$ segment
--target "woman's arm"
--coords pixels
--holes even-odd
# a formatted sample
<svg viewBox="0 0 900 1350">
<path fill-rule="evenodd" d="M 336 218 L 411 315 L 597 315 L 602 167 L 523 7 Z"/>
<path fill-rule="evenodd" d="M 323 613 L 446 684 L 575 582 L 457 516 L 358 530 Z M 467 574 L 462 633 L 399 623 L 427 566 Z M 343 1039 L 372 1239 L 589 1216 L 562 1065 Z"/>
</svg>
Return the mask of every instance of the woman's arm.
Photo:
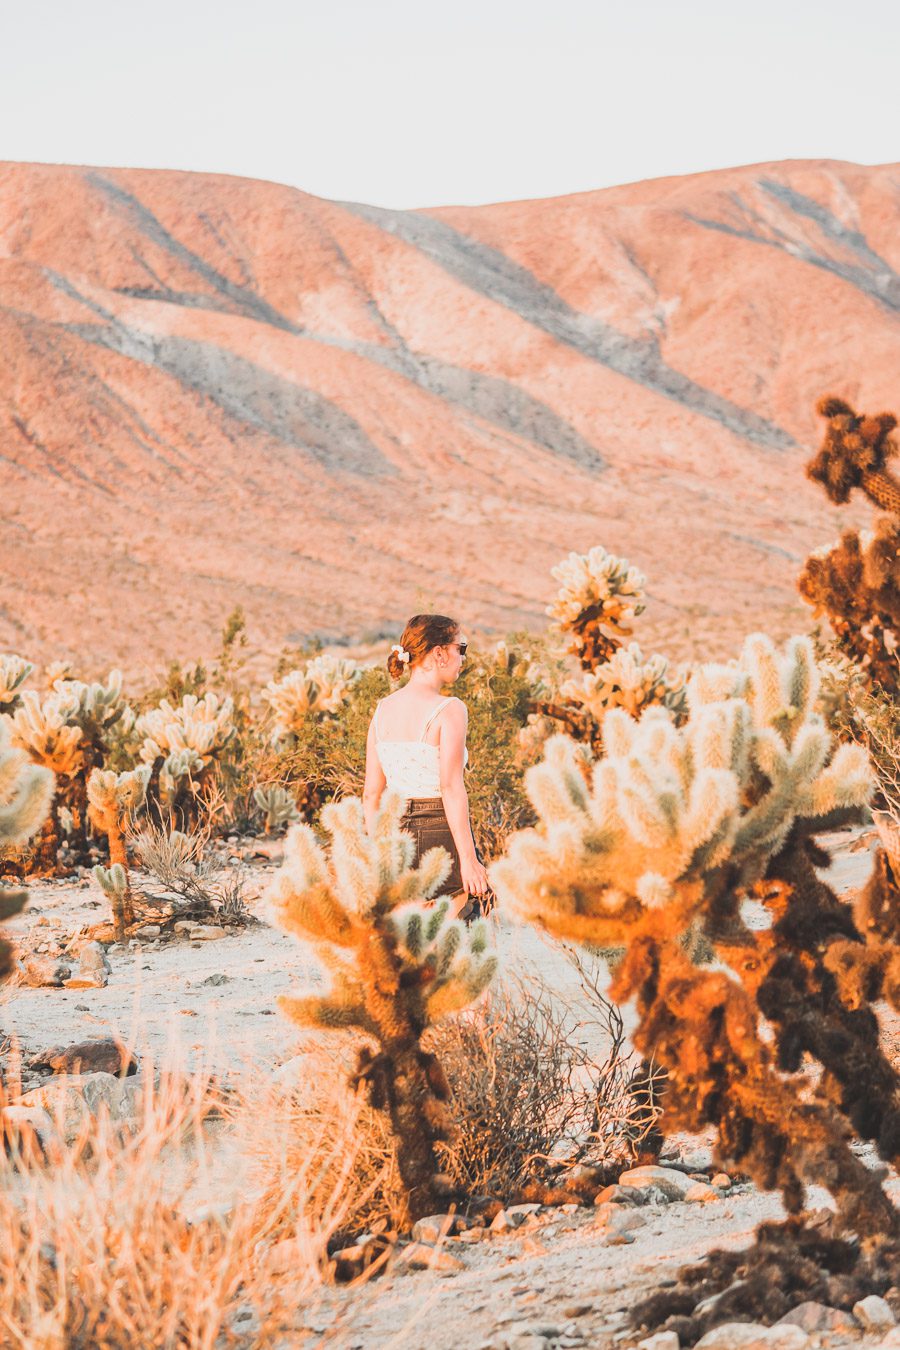
<svg viewBox="0 0 900 1350">
<path fill-rule="evenodd" d="M 376 747 L 374 717 L 369 726 L 366 747 L 366 762 L 365 781 L 362 795 L 365 825 L 367 833 L 371 833 L 372 824 L 386 784 L 386 779 L 380 763 Z"/>
<path fill-rule="evenodd" d="M 441 795 L 448 824 L 458 853 L 464 889 L 475 894 L 485 894 L 488 887 L 486 871 L 477 858 L 469 817 L 468 798 L 463 779 L 464 755 L 468 715 L 465 705 L 455 697 L 453 702 L 446 706 L 440 717 L 439 727 Z"/>
</svg>

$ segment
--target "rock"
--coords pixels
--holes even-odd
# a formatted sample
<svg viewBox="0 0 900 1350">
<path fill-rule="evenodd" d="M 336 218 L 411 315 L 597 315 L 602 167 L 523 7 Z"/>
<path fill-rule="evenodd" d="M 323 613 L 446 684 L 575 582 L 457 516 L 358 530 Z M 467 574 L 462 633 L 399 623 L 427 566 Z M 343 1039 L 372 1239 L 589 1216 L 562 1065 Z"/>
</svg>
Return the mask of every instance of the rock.
<svg viewBox="0 0 900 1350">
<path fill-rule="evenodd" d="M 47 1068 L 56 1074 L 98 1073 L 122 1075 L 123 1067 L 126 1074 L 137 1072 L 138 1061 L 121 1042 L 112 1037 L 98 1037 L 64 1046 L 52 1047 L 31 1057 L 27 1065 L 33 1069 Z"/>
<path fill-rule="evenodd" d="M 593 1302 L 577 1302 L 562 1306 L 562 1316 L 568 1320 L 582 1317 L 594 1311 L 595 1305 Z"/>
<path fill-rule="evenodd" d="M 162 930 L 160 925 L 151 923 L 143 925 L 135 930 L 135 936 L 142 941 L 148 941 L 159 937 Z"/>
<path fill-rule="evenodd" d="M 897 1320 L 890 1306 L 883 1297 L 871 1295 L 856 1303 L 853 1307 L 853 1314 L 864 1330 L 870 1332 L 887 1331 L 896 1326 Z"/>
<path fill-rule="evenodd" d="M 777 1321 L 776 1326 L 787 1325 L 797 1325 L 808 1333 L 819 1332 L 853 1332 L 858 1330 L 858 1323 L 847 1313 L 816 1301 L 805 1301 L 792 1309 Z"/>
<path fill-rule="evenodd" d="M 219 987 L 229 982 L 232 978 L 222 973 L 218 972 L 209 976 L 200 982 L 200 987 Z"/>
<path fill-rule="evenodd" d="M 104 974 L 84 973 L 79 972 L 62 981 L 66 989 L 87 989 L 91 988 L 100 989 L 106 987 L 109 978 Z"/>
<path fill-rule="evenodd" d="M 48 956 L 36 956 L 25 960 L 21 968 L 25 982 L 32 987 L 62 987 L 64 983 L 71 975 L 71 965 L 58 957 Z"/>
<path fill-rule="evenodd" d="M 634 1206 L 643 1203 L 644 1195 L 640 1189 L 635 1187 L 625 1187 L 618 1185 L 609 1185 L 597 1194 L 594 1201 L 595 1205 L 610 1203 L 626 1204 Z"/>
<path fill-rule="evenodd" d="M 622 1173 L 618 1180 L 620 1186 L 634 1188 L 646 1191 L 648 1187 L 655 1186 L 670 1201 L 683 1200 L 687 1192 L 694 1184 L 686 1174 L 680 1170 L 651 1164 L 638 1167 Z"/>
<path fill-rule="evenodd" d="M 799 1326 L 788 1324 L 769 1327 L 753 1323 L 725 1323 L 709 1331 L 696 1343 L 695 1350 L 805 1350 L 810 1341 L 807 1333 Z"/>
<path fill-rule="evenodd" d="M 463 1231 L 459 1236 L 460 1241 L 469 1244 L 475 1243 L 484 1239 L 487 1234 L 487 1229 L 480 1226 L 476 1226 Z"/>
<path fill-rule="evenodd" d="M 530 1216 L 538 1212 L 541 1208 L 540 1203 L 524 1203 L 506 1207 L 505 1213 L 514 1220 L 521 1222 Z M 578 1205 L 573 1205 L 572 1210 L 578 1209 Z M 567 1206 L 561 1207 L 565 1210 Z"/>
<path fill-rule="evenodd" d="M 878 1350 L 900 1350 L 900 1327 L 895 1327 L 888 1332 L 879 1344 Z"/>
<path fill-rule="evenodd" d="M 94 974 L 107 977 L 110 972 L 111 967 L 103 947 L 98 942 L 90 941 L 84 943 L 78 952 L 78 970 L 82 975 Z"/>
<path fill-rule="evenodd" d="M 713 1160 L 713 1152 L 711 1147 L 702 1145 L 686 1150 L 680 1157 L 680 1166 L 688 1173 L 700 1172 L 707 1174 L 711 1171 L 714 1165 Z"/>
<path fill-rule="evenodd" d="M 416 1221 L 412 1228 L 412 1236 L 415 1241 L 436 1244 L 455 1232 L 457 1224 L 456 1215 L 438 1214 Z"/>
<path fill-rule="evenodd" d="M 60 1074 L 42 1086 L 24 1094 L 17 1103 L 22 1106 L 36 1106 L 45 1110 L 61 1131 L 66 1143 L 71 1143 L 78 1135 L 87 1118 L 105 1111 L 113 1122 L 135 1122 L 139 1116 L 143 1099 L 144 1085 L 139 1075 L 122 1079 L 109 1073 L 94 1072 L 75 1075 Z"/>
<path fill-rule="evenodd" d="M 629 1204 L 599 1204 L 595 1207 L 596 1225 L 610 1233 L 629 1233 L 630 1229 L 644 1227 L 646 1220 L 642 1214 Z"/>
<path fill-rule="evenodd" d="M 43 1153 L 50 1138 L 54 1132 L 52 1119 L 45 1109 L 37 1105 L 28 1105 L 18 1104 L 5 1107 L 0 1114 L 0 1125 L 6 1146 L 26 1155 Z"/>
<path fill-rule="evenodd" d="M 714 1175 L 711 1180 L 710 1184 L 717 1189 L 725 1190 L 730 1189 L 733 1183 L 729 1175 L 721 1172 Z"/>
<path fill-rule="evenodd" d="M 421 1269 L 444 1273 L 453 1273 L 467 1269 L 464 1264 L 444 1250 L 429 1246 L 423 1243 L 413 1242 L 397 1251 L 394 1261 L 395 1266 L 403 1266 L 413 1269 Z"/>
<path fill-rule="evenodd" d="M 216 925 L 194 925 L 190 927 L 189 936 L 191 941 L 209 941 L 226 937 L 226 933 L 224 929 Z"/>
<path fill-rule="evenodd" d="M 721 1200 L 721 1194 L 718 1189 L 703 1182 L 694 1182 L 686 1192 L 683 1198 L 686 1203 L 706 1203 Z"/>
<path fill-rule="evenodd" d="M 680 1343 L 678 1334 L 673 1331 L 661 1331 L 639 1342 L 636 1350 L 680 1350 Z"/>
</svg>

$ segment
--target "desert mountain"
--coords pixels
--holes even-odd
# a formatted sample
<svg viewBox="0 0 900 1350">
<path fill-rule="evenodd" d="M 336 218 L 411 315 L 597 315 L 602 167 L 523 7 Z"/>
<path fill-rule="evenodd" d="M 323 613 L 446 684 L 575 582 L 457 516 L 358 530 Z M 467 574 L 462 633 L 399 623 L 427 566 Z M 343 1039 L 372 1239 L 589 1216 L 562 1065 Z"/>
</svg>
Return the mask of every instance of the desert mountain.
<svg viewBox="0 0 900 1350">
<path fill-rule="evenodd" d="M 208 652 L 227 613 L 241 603 L 253 637 L 271 650 L 311 634 L 362 641 L 397 632 L 407 614 L 426 607 L 452 613 L 483 634 L 540 624 L 555 587 L 548 570 L 566 551 L 603 543 L 646 571 L 652 602 L 642 623 L 647 646 L 724 656 L 754 626 L 780 634 L 809 623 L 793 584 L 804 553 L 868 514 L 864 506 L 839 515 L 802 473 L 821 431 L 812 406 L 820 393 L 837 391 L 871 412 L 900 403 L 900 168 L 798 160 L 647 182 L 568 197 L 479 207 L 399 211 L 325 200 L 280 185 L 213 174 L 0 164 L 0 486 L 3 534 L 0 646 L 40 659 L 70 654 L 94 671 L 115 661 L 138 671 L 164 655 Z"/>
</svg>

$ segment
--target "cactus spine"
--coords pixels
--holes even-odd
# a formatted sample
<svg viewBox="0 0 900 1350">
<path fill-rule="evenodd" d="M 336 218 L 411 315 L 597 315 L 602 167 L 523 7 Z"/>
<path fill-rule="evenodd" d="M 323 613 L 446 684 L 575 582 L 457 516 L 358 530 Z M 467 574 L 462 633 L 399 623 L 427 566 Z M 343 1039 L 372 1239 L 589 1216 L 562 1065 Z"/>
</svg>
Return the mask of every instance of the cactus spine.
<svg viewBox="0 0 900 1350">
<path fill-rule="evenodd" d="M 365 833 L 361 801 L 354 797 L 326 805 L 321 819 L 332 840 L 329 852 L 321 847 L 311 826 L 294 824 L 287 835 L 284 863 L 268 892 L 279 908 L 283 926 L 312 942 L 331 976 L 331 989 L 323 996 L 280 999 L 281 1006 L 299 1026 L 356 1031 L 365 1038 L 352 1083 L 365 1088 L 372 1104 L 389 1115 L 395 1139 L 399 1171 L 407 1192 L 410 1219 L 434 1213 L 441 1200 L 435 1146 L 451 1129 L 446 1104 L 449 1090 L 439 1063 L 422 1045 L 423 1032 L 439 1018 L 476 1000 L 492 979 L 497 961 L 488 951 L 485 926 L 476 923 L 471 930 L 447 919 L 447 902 L 426 907 L 449 872 L 450 858 L 442 848 L 430 849 L 413 869 L 414 840 L 399 828 L 403 802 L 386 793 L 370 836 Z"/>
</svg>

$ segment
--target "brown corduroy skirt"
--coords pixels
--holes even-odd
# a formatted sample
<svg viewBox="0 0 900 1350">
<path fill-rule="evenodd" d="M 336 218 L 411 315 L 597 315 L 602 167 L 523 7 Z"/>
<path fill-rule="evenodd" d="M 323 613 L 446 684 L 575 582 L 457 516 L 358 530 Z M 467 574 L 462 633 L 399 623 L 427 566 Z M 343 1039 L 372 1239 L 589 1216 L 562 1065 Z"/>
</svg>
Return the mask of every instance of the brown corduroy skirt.
<svg viewBox="0 0 900 1350">
<path fill-rule="evenodd" d="M 455 895 L 463 891 L 459 857 L 446 816 L 442 798 L 409 798 L 401 822 L 401 828 L 413 835 L 416 842 L 414 865 L 418 865 L 422 857 L 429 849 L 440 846 L 450 854 L 452 865 L 450 873 L 440 888 L 442 894 Z M 475 912 L 492 908 L 493 894 L 483 898 L 473 897 Z M 483 856 L 476 845 L 476 857 L 484 864 Z"/>
</svg>

